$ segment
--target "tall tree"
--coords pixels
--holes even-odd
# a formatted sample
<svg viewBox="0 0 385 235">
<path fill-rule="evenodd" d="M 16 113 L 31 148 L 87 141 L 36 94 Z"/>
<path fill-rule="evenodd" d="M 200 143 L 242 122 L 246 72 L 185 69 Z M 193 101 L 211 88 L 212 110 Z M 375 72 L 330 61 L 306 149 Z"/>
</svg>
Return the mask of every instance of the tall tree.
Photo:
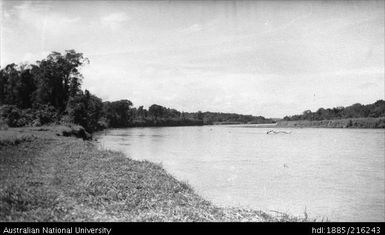
<svg viewBox="0 0 385 235">
<path fill-rule="evenodd" d="M 132 118 L 130 114 L 130 109 L 132 105 L 133 105 L 131 101 L 127 100 L 118 100 L 120 101 L 108 102 L 104 102 L 103 105 L 103 112 L 111 127 L 128 127 Z"/>
<path fill-rule="evenodd" d="M 162 116 L 164 112 L 164 107 L 161 106 L 156 104 L 154 104 L 149 107 L 149 114 L 155 119 L 153 120 L 158 120 L 158 118 L 162 117 Z"/>
<path fill-rule="evenodd" d="M 33 71 L 37 84 L 37 89 L 35 93 L 35 99 L 37 103 L 47 104 L 51 104 L 61 112 L 64 111 L 67 102 L 70 96 L 74 97 L 77 93 L 81 91 L 80 88 L 81 82 L 83 77 L 79 71 L 79 67 L 89 62 L 87 58 L 83 57 L 83 53 L 78 53 L 74 50 L 66 50 L 63 56 L 60 52 L 51 52 L 46 59 L 37 62 L 37 66 L 34 66 Z"/>
</svg>

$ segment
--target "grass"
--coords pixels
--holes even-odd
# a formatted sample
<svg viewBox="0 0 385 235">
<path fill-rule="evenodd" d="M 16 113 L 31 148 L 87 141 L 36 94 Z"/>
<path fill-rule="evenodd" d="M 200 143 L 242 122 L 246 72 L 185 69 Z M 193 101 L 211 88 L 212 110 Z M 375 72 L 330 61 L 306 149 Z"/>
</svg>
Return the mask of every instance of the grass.
<svg viewBox="0 0 385 235">
<path fill-rule="evenodd" d="M 226 208 L 218 207 L 196 194 L 188 184 L 179 181 L 170 175 L 159 165 L 146 161 L 138 161 L 127 158 L 122 153 L 98 149 L 93 142 L 71 137 L 65 137 L 58 135 L 57 129 L 62 127 L 46 127 L 38 129 L 13 128 L 0 132 L 4 143 L 19 141 L 18 145 L 10 144 L 4 145 L 0 150 L 0 221 L 181 221 L 305 221 L 309 221 L 307 215 L 302 218 L 290 216 L 284 213 L 273 215 L 262 211 L 239 208 Z"/>
<path fill-rule="evenodd" d="M 34 135 L 30 134 L 16 133 L 12 131 L 0 131 L 1 132 L 0 139 L 0 146 L 16 145 L 23 142 L 29 142 L 35 139 L 36 138 Z"/>
</svg>

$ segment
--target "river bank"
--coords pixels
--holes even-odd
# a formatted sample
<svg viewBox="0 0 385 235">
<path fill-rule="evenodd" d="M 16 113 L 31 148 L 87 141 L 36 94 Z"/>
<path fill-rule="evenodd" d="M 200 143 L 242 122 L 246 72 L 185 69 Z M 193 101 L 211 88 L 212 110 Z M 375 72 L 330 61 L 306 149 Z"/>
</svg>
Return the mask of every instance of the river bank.
<svg viewBox="0 0 385 235">
<path fill-rule="evenodd" d="M 381 118 L 362 118 L 340 119 L 329 120 L 311 121 L 307 120 L 289 121 L 278 121 L 275 127 L 297 127 L 301 128 L 304 127 L 335 128 L 385 128 L 385 118 L 383 117 Z"/>
<path fill-rule="evenodd" d="M 307 214 L 302 218 L 294 217 L 284 214 L 270 214 L 262 211 L 237 208 L 224 208 L 218 207 L 200 197 L 188 184 L 179 181 L 170 175 L 159 165 L 146 161 L 136 161 L 126 157 L 122 153 L 103 150 L 98 149 L 93 141 L 87 141 L 74 137 L 66 137 L 60 134 L 65 127 L 57 126 L 44 128 L 12 128 L 1 131 L 0 148 L 0 182 L 2 186 L 0 190 L 0 221 L 308 221 Z"/>
</svg>

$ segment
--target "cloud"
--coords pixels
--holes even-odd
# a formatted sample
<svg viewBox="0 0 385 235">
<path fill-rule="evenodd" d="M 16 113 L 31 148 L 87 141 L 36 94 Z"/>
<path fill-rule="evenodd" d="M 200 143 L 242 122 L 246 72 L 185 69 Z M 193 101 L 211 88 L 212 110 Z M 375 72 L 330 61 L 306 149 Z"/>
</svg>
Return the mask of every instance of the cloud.
<svg viewBox="0 0 385 235">
<path fill-rule="evenodd" d="M 24 23 L 31 25 L 37 28 L 48 27 L 49 30 L 54 30 L 74 23 L 79 21 L 81 19 L 78 17 L 72 17 L 52 11 L 49 6 L 41 4 L 39 5 L 31 4 L 31 2 L 27 2 L 20 5 L 14 6 L 9 12 L 5 11 L 5 15 L 9 15 L 11 14 L 16 17 Z M 11 19 L 8 16 L 7 19 Z"/>
<path fill-rule="evenodd" d="M 380 87 L 377 83 L 371 82 L 367 82 L 365 83 L 364 83 L 358 86 L 358 88 L 363 89 L 374 89 Z"/>
<path fill-rule="evenodd" d="M 122 12 L 118 12 L 107 15 L 101 18 L 101 22 L 102 26 L 111 28 L 112 29 L 118 29 L 123 23 L 128 21 L 129 19 L 128 15 Z"/>
<path fill-rule="evenodd" d="M 384 67 L 377 67 L 371 66 L 373 67 L 366 67 L 350 69 L 341 69 L 334 72 L 324 73 L 320 74 L 322 75 L 326 75 L 347 76 L 369 76 L 384 75 Z"/>
<path fill-rule="evenodd" d="M 2 18 L 2 20 L 9 20 L 11 18 L 10 14 L 6 11 L 3 11 Z"/>
<path fill-rule="evenodd" d="M 202 25 L 198 24 L 194 24 L 186 28 L 185 28 L 178 31 L 185 34 L 189 34 L 201 31 L 203 29 Z"/>
<path fill-rule="evenodd" d="M 274 33 L 281 31 L 286 30 L 293 25 L 299 21 L 305 20 L 306 19 L 312 16 L 313 12 L 313 8 L 311 7 L 309 13 L 302 15 L 300 15 L 291 20 L 287 23 L 285 23 L 279 26 L 274 28 L 270 27 L 266 32 L 263 33 L 267 34 Z M 267 26 L 270 26 L 270 21 L 265 22 L 266 27 Z"/>
<path fill-rule="evenodd" d="M 34 63 L 39 60 L 41 60 L 47 57 L 50 52 L 48 51 L 45 51 L 37 53 L 28 52 L 24 54 L 21 62 L 24 63 Z"/>
<path fill-rule="evenodd" d="M 48 34 L 59 34 L 68 30 L 71 29 L 74 24 L 80 21 L 80 17 L 73 17 L 69 16 L 64 13 L 60 13 L 52 10 L 52 7 L 44 4 L 37 4 L 30 2 L 24 2 L 24 3 L 6 8 L 4 8 L 3 13 L 3 27 L 12 29 L 16 27 L 23 28 L 27 30 L 36 30 L 44 35 Z"/>
</svg>

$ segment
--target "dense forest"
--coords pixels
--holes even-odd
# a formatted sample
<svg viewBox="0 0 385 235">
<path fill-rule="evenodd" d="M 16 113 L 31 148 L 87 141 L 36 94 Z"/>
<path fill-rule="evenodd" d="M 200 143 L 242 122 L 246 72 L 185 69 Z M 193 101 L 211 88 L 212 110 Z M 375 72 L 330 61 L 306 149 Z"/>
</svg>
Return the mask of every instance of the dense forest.
<svg viewBox="0 0 385 235">
<path fill-rule="evenodd" d="M 309 110 L 304 111 L 302 115 L 285 116 L 284 119 L 286 121 L 292 121 L 305 120 L 312 121 L 331 120 L 338 119 L 361 118 L 374 118 L 385 117 L 385 100 L 379 100 L 372 104 L 364 105 L 357 103 L 350 106 L 344 107 L 337 107 L 330 109 L 331 108 L 326 109 L 322 108 L 318 109 L 315 113 Z"/>
<path fill-rule="evenodd" d="M 146 109 L 142 106 L 135 108 L 130 100 L 108 101 L 104 102 L 98 97 L 92 94 L 87 90 L 82 90 L 81 85 L 84 78 L 80 72 L 82 66 L 89 63 L 88 59 L 74 50 L 66 50 L 65 53 L 53 52 L 44 59 L 33 64 L 10 64 L 0 69 L 0 124 L 12 127 L 29 126 L 39 126 L 51 123 L 72 123 L 81 125 L 89 132 L 111 127 L 150 126 L 164 126 L 197 125 L 224 123 L 269 123 L 273 121 L 260 116 L 256 116 L 224 113 L 200 112 L 190 113 L 182 112 L 155 104 Z"/>
</svg>

